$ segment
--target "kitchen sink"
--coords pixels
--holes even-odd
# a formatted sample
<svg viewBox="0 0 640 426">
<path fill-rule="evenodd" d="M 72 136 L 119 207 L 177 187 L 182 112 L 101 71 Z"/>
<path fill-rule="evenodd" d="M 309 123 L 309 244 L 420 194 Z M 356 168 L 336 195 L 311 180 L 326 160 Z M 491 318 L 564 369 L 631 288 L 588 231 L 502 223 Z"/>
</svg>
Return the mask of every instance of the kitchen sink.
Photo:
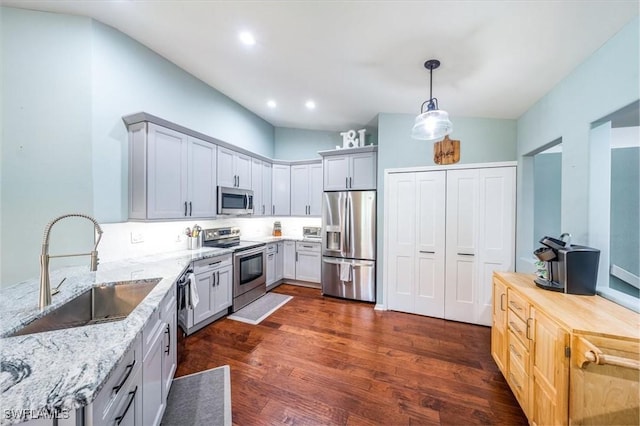
<svg viewBox="0 0 640 426">
<path fill-rule="evenodd" d="M 77 327 L 121 320 L 127 317 L 161 280 L 161 278 L 125 281 L 94 286 L 83 293 L 43 316 L 31 322 L 16 332 L 12 333 L 7 337 L 26 335 L 36 333 Z"/>
</svg>

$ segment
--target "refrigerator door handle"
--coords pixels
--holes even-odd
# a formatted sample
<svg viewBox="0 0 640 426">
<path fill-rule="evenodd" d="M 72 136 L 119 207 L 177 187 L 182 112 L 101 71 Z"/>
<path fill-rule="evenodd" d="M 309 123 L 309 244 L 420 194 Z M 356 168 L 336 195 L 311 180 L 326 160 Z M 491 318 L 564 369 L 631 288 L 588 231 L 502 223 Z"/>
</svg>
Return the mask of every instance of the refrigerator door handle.
<svg viewBox="0 0 640 426">
<path fill-rule="evenodd" d="M 345 253 L 350 253 L 351 247 L 351 239 L 350 235 L 351 229 L 350 204 L 350 197 L 347 195 L 345 198 L 345 216 L 344 231 L 345 235 L 344 240 L 344 246 L 343 248 Z"/>
<path fill-rule="evenodd" d="M 322 260 L 325 263 L 339 265 L 343 264 L 347 264 L 352 265 L 350 266 L 354 268 L 363 267 L 371 267 L 375 264 L 373 261 L 344 260 L 324 257 Z"/>
</svg>

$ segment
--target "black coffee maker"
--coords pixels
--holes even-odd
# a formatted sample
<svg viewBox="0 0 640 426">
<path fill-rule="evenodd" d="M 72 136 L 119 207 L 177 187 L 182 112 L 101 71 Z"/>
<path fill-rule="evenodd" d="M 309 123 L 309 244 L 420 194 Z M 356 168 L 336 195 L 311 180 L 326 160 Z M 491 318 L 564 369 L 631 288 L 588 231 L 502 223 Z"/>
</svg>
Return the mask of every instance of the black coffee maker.
<svg viewBox="0 0 640 426">
<path fill-rule="evenodd" d="M 561 292 L 568 294 L 587 295 L 595 295 L 600 251 L 596 249 L 584 246 L 570 244 L 570 239 L 564 241 L 563 237 L 569 234 L 563 234 L 560 239 L 545 236 L 539 242 L 544 246 L 534 251 L 534 255 L 544 263 L 542 271 L 534 281 L 537 286 L 544 289 Z"/>
</svg>

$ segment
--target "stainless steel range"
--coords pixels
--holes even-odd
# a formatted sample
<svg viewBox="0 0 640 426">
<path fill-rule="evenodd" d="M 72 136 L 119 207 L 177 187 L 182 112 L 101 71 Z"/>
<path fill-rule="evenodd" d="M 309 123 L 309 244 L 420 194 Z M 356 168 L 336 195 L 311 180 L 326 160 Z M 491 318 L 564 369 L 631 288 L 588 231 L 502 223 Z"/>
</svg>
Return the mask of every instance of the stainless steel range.
<svg viewBox="0 0 640 426">
<path fill-rule="evenodd" d="M 203 245 L 208 247 L 229 248 L 233 249 L 233 300 L 232 311 L 235 312 L 253 301 L 266 294 L 266 243 L 260 242 L 244 241 L 240 240 L 240 229 L 235 227 L 204 229 Z"/>
</svg>

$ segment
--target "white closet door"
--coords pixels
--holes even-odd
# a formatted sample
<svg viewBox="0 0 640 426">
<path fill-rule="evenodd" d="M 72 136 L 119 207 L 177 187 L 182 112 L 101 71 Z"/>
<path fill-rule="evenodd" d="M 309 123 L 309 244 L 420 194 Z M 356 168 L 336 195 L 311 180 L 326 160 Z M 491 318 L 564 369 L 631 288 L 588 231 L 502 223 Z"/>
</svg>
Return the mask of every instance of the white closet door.
<svg viewBox="0 0 640 426">
<path fill-rule="evenodd" d="M 441 171 L 416 173 L 415 186 L 415 204 L 417 204 L 416 221 L 415 273 L 415 304 L 414 313 L 441 318 L 444 318 L 445 268 L 445 191 L 446 171 Z M 400 204 L 399 209 L 405 209 L 407 206 Z"/>
<path fill-rule="evenodd" d="M 515 266 L 515 187 L 516 171 L 515 167 L 505 167 L 501 168 L 479 169 L 479 181 L 478 242 L 478 249 L 476 258 L 477 266 L 477 284 L 476 323 L 478 324 L 490 326 L 492 321 L 492 274 L 494 270 L 503 271 L 513 271 Z"/>
<path fill-rule="evenodd" d="M 474 323 L 476 315 L 475 303 L 478 297 L 476 293 L 477 285 L 476 263 L 478 254 L 477 237 L 479 203 L 478 191 L 479 169 L 455 170 L 447 171 L 447 187 L 446 268 L 445 311 L 445 319 Z"/>
<path fill-rule="evenodd" d="M 388 180 L 385 185 L 388 185 L 388 199 L 384 201 L 388 207 L 388 233 L 386 237 L 388 241 L 387 277 L 388 291 L 388 309 L 406 312 L 413 312 L 415 304 L 414 283 L 416 234 L 415 230 L 416 206 L 415 198 L 416 188 L 415 173 L 395 173 L 388 175 Z"/>
</svg>

